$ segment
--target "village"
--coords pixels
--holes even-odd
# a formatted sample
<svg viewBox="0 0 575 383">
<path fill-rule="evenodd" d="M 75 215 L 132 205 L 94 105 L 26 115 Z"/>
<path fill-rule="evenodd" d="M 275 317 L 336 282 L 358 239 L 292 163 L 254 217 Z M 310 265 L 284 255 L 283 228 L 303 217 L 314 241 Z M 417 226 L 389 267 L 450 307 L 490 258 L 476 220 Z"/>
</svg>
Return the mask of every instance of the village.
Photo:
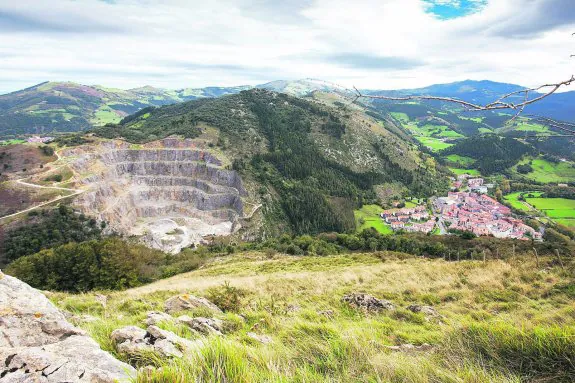
<svg viewBox="0 0 575 383">
<path fill-rule="evenodd" d="M 399 208 L 386 210 L 381 213 L 381 217 L 394 231 L 419 232 L 427 234 L 436 231 L 440 234 L 463 232 L 470 232 L 478 236 L 492 236 L 498 238 L 507 238 L 525 240 L 533 239 L 538 241 L 542 240 L 542 234 L 511 215 L 511 209 L 486 194 L 488 190 L 493 188 L 494 184 L 484 184 L 483 178 L 472 178 L 464 175 L 453 181 L 451 192 L 445 197 L 439 197 L 434 199 L 430 207 L 432 214 L 426 206 L 420 205 L 408 208 Z"/>
</svg>

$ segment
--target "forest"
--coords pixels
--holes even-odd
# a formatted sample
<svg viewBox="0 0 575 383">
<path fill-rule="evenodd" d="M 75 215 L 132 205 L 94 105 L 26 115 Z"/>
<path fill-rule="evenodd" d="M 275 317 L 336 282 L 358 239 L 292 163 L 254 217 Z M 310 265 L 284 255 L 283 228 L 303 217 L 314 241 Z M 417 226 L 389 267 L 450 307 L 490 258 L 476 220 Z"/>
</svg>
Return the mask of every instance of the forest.
<svg viewBox="0 0 575 383">
<path fill-rule="evenodd" d="M 476 160 L 474 167 L 480 170 L 482 174 L 487 175 L 503 172 L 507 169 L 515 164 L 525 155 L 534 153 L 534 149 L 530 146 L 510 137 L 504 137 L 492 134 L 485 134 L 462 139 L 457 141 L 455 145 L 442 151 L 441 155 L 449 155 L 454 154 L 472 158 Z"/>
</svg>

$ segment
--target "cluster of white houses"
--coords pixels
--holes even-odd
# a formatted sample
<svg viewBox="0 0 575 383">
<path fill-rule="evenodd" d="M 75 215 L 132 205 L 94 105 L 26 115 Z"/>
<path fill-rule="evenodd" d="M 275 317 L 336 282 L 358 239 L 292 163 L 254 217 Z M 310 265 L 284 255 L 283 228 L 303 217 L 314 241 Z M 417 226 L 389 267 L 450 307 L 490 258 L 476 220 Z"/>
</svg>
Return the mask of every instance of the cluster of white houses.
<svg viewBox="0 0 575 383">
<path fill-rule="evenodd" d="M 435 227 L 435 221 L 424 206 L 418 206 L 411 208 L 405 208 L 385 210 L 381 213 L 381 217 L 386 223 L 390 225 L 393 230 L 399 230 L 401 229 L 410 232 L 417 232 L 430 233 Z"/>
</svg>

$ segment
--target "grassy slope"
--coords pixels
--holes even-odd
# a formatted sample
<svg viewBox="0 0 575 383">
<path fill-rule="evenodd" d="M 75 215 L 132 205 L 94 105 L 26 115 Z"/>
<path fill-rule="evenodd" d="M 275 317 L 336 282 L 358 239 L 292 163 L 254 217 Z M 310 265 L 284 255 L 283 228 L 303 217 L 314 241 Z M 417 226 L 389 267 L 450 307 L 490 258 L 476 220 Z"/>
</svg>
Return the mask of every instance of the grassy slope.
<svg viewBox="0 0 575 383">
<path fill-rule="evenodd" d="M 97 321 L 81 324 L 104 348 L 113 352 L 108 336 L 113 329 L 130 324 L 142 326 L 147 311 L 162 310 L 163 301 L 178 291 L 210 296 L 210 289 L 226 283 L 246 293 L 236 312 L 222 315 L 228 330 L 223 338 L 207 338 L 199 354 L 189 354 L 186 360 L 173 362 L 144 360 L 142 364 L 154 363 L 165 368 L 150 378 L 140 376 L 139 381 L 170 382 L 202 381 L 255 382 L 438 382 L 517 382 L 529 375 L 552 378 L 548 381 L 569 381 L 573 376 L 573 350 L 573 328 L 575 313 L 572 303 L 573 289 L 568 287 L 570 279 L 556 267 L 546 268 L 552 261 L 543 258 L 541 271 L 536 270 L 531 260 L 479 262 L 475 261 L 451 262 L 410 259 L 387 253 L 316 257 L 266 256 L 256 253 L 223 257 L 199 270 L 124 292 L 109 293 L 106 309 L 96 302 L 95 293 L 77 295 L 53 294 L 51 299 L 62 308 L 78 314 L 95 315 Z M 366 292 L 393 302 L 399 308 L 394 312 L 367 315 L 352 309 L 339 301 L 344 294 L 359 291 Z M 421 314 L 414 314 L 402 308 L 412 303 L 433 304 L 442 317 L 428 320 Z M 391 352 L 385 345 L 430 343 L 437 347 L 431 352 Z M 246 336 L 249 331 L 270 336 L 273 341 L 268 345 L 259 344 Z M 165 324 L 162 326 L 185 336 L 193 336 L 190 331 L 178 326 Z M 327 309 L 332 315 L 322 315 Z"/>
<path fill-rule="evenodd" d="M 531 209 L 525 202 L 518 199 L 522 194 L 527 193 L 525 192 L 517 192 L 506 195 L 505 195 L 504 199 L 509 202 L 512 207 L 519 210 L 524 211 L 531 211 Z"/>
<path fill-rule="evenodd" d="M 481 175 L 479 171 L 475 169 L 467 169 L 453 168 L 449 168 L 454 174 L 459 175 L 467 174 L 473 176 L 479 176 Z"/>
<path fill-rule="evenodd" d="M 532 159 L 532 164 L 533 172 L 526 174 L 525 177 L 535 181 L 544 183 L 559 182 L 569 182 L 575 179 L 575 168 L 571 162 L 565 162 L 553 163 L 541 158 Z M 528 163 L 530 159 L 525 159 L 519 163 L 522 164 Z"/>
<path fill-rule="evenodd" d="M 354 211 L 354 215 L 356 220 L 356 228 L 358 232 L 360 232 L 368 228 L 375 228 L 379 232 L 383 234 L 388 234 L 393 233 L 389 225 L 385 224 L 379 215 L 383 210 L 380 206 L 376 205 L 365 205 L 360 209 Z M 363 219 L 363 224 L 359 221 Z"/>
<path fill-rule="evenodd" d="M 526 198 L 527 202 L 538 209 L 557 222 L 569 226 L 575 226 L 575 200 L 560 198 Z"/>
</svg>

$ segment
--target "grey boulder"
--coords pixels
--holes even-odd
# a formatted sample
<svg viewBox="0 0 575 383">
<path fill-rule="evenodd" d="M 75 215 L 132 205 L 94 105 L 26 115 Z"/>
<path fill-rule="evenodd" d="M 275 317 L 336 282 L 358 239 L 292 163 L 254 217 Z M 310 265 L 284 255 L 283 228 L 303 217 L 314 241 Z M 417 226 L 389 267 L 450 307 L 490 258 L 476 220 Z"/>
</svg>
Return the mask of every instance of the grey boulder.
<svg viewBox="0 0 575 383">
<path fill-rule="evenodd" d="M 39 291 L 13 277 L 0 273 L 0 383 L 17 382 L 82 382 L 101 383 L 124 382 L 135 376 L 135 371 L 131 366 L 117 360 L 108 353 L 100 349 L 99 345 L 82 331 L 67 322 L 63 314 Z"/>
</svg>

